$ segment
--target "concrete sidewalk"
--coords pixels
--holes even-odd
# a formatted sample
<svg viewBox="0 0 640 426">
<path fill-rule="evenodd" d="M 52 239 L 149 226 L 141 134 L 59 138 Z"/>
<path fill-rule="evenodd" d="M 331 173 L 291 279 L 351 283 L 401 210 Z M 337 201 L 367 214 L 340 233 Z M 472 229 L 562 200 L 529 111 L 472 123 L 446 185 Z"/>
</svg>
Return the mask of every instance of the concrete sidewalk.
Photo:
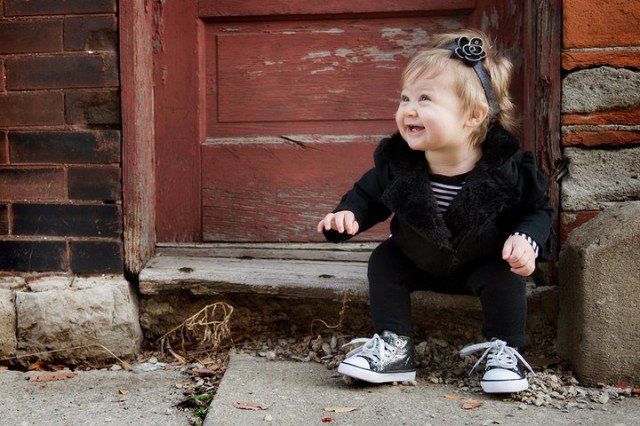
<svg viewBox="0 0 640 426">
<path fill-rule="evenodd" d="M 28 377 L 43 372 L 32 372 L 0 371 L 0 425 L 5 426 L 71 426 L 100 425 L 171 426 L 190 425 L 191 413 L 176 409 L 175 405 L 184 398 L 182 390 L 176 385 L 192 381 L 187 375 L 172 367 L 171 369 L 136 373 L 124 371 L 103 371 L 97 370 L 78 372 L 76 376 L 62 380 L 46 382 L 28 382 Z"/>
<path fill-rule="evenodd" d="M 459 424 L 482 425 L 491 424 L 526 425 L 574 425 L 578 424 L 601 425 L 640 425 L 640 398 L 629 398 L 621 402 L 601 406 L 594 404 L 591 409 L 569 408 L 567 412 L 554 408 L 540 407 L 504 400 L 506 398 L 461 392 L 452 386 L 436 385 L 419 380 L 417 386 L 369 385 L 360 384 L 348 387 L 336 373 L 318 364 L 286 361 L 271 361 L 242 354 L 233 354 L 226 372 L 204 422 L 204 426 L 225 425 L 256 425 L 260 424 L 299 425 L 323 424 L 323 419 L 331 418 L 330 424 L 347 425 L 369 425 L 373 424 L 390 425 L 455 425 Z M 269 407 L 265 410 L 253 411 L 233 407 L 236 402 L 262 403 Z M 339 413 L 325 411 L 325 407 L 358 407 L 355 411 Z M 462 403 L 470 400 L 482 402 L 481 408 L 462 409 Z M 449 399 L 443 395 L 455 393 L 463 399 Z"/>
</svg>

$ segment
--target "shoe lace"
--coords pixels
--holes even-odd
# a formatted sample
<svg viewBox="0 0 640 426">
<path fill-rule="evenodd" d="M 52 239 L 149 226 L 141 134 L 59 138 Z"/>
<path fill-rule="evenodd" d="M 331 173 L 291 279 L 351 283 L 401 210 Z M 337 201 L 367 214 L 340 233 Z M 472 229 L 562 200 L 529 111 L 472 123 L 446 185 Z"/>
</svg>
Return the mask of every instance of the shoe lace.
<svg viewBox="0 0 640 426">
<path fill-rule="evenodd" d="M 346 354 L 346 358 L 357 355 L 369 358 L 375 361 L 376 363 L 383 362 L 390 357 L 390 352 L 392 349 L 388 343 L 377 334 L 376 334 L 371 338 L 360 338 L 354 339 L 342 346 L 344 348 L 357 344 L 362 344 Z"/>
<path fill-rule="evenodd" d="M 535 373 L 531 366 L 527 363 L 517 350 L 507 345 L 507 342 L 497 339 L 492 339 L 491 341 L 467 346 L 460 351 L 460 356 L 464 357 L 480 350 L 485 350 L 481 357 L 477 361 L 469 372 L 470 375 L 485 358 L 487 359 L 487 367 L 498 367 L 513 370 L 517 369 L 518 360 L 522 362 L 525 367 L 535 376 Z"/>
</svg>

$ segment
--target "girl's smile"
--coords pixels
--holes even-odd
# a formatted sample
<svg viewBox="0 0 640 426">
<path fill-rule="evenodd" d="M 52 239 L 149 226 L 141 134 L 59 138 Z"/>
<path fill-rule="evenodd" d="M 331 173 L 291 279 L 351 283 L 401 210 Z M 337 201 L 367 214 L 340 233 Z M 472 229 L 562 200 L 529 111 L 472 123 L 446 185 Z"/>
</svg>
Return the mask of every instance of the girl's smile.
<svg viewBox="0 0 640 426">
<path fill-rule="evenodd" d="M 466 143 L 470 133 L 465 124 L 467 115 L 464 111 L 462 101 L 456 92 L 454 75 L 445 72 L 432 77 L 422 77 L 408 81 L 402 91 L 400 104 L 396 113 L 396 124 L 402 136 L 412 149 L 426 152 L 437 151 L 452 153 L 460 149 L 468 150 Z"/>
</svg>

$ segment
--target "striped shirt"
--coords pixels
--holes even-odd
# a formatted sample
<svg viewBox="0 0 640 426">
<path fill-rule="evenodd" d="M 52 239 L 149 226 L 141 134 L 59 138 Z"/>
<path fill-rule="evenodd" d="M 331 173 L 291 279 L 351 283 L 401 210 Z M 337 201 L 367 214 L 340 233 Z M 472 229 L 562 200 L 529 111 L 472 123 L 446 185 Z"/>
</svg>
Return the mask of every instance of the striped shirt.
<svg viewBox="0 0 640 426">
<path fill-rule="evenodd" d="M 461 189 L 464 184 L 464 181 L 469 173 L 455 176 L 449 176 L 433 174 L 430 173 L 429 176 L 431 187 L 436 200 L 440 217 L 444 214 L 455 197 Z"/>
<path fill-rule="evenodd" d="M 433 174 L 429 173 L 430 184 L 436 200 L 440 218 L 445 213 L 455 197 L 463 187 L 466 178 L 470 172 L 465 174 L 454 176 L 449 176 Z M 537 259 L 539 252 L 539 247 L 535 240 L 534 240 L 527 234 L 517 231 L 512 234 L 524 237 L 532 247 Z"/>
</svg>

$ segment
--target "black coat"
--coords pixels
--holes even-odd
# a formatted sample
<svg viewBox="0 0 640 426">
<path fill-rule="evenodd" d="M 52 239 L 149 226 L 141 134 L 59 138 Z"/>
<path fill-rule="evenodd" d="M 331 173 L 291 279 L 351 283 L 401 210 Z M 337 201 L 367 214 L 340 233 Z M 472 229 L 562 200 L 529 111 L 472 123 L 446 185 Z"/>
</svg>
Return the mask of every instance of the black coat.
<svg viewBox="0 0 640 426">
<path fill-rule="evenodd" d="M 547 181 L 537 170 L 533 153 L 522 151 L 516 138 L 499 126 L 493 126 L 482 145 L 483 155 L 466 179 L 464 185 L 441 218 L 438 214 L 438 208 L 429 181 L 427 163 L 424 152 L 411 150 L 398 133 L 381 141 L 374 154 L 375 167 L 365 173 L 349 192 L 345 194 L 334 212 L 347 209 L 353 212 L 359 225 L 359 232 L 363 232 L 394 214 L 391 224 L 392 238 L 400 248 L 419 268 L 438 276 L 447 275 L 471 264 L 491 258 L 501 257 L 504 242 L 515 231 L 525 232 L 541 246 L 538 260 L 549 260 L 549 237 L 552 211 L 546 191 Z M 352 236 L 332 230 L 324 232 L 326 238 L 333 242 L 345 241 Z"/>
</svg>

